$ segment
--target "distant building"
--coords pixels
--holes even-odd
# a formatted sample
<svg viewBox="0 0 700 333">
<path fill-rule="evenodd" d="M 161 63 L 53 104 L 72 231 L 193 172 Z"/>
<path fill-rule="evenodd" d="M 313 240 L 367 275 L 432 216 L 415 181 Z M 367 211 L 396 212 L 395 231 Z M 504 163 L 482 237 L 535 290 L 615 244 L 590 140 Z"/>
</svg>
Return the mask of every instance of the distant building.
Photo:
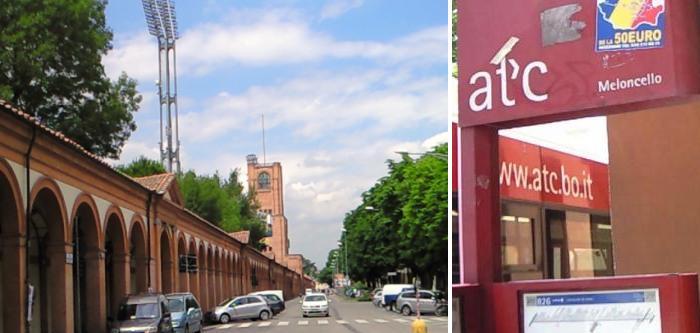
<svg viewBox="0 0 700 333">
<path fill-rule="evenodd" d="M 266 163 L 259 163 L 256 155 L 252 154 L 247 156 L 247 172 L 249 187 L 250 191 L 255 191 L 255 196 L 259 205 L 258 212 L 262 215 L 264 215 L 268 225 L 268 232 L 263 241 L 266 245 L 262 252 L 278 262 L 286 265 L 291 269 L 302 275 L 303 269 L 303 256 L 296 254 L 289 255 L 288 222 L 284 212 L 283 182 L 282 173 L 282 168 L 280 162 Z"/>
</svg>

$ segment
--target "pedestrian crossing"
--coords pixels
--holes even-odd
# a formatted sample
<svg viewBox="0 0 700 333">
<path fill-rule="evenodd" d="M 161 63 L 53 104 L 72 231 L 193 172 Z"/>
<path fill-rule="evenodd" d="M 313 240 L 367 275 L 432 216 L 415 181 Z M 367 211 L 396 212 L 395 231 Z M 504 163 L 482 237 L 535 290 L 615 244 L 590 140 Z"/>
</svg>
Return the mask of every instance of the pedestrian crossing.
<svg viewBox="0 0 700 333">
<path fill-rule="evenodd" d="M 204 331 L 217 330 L 223 330 L 231 328 L 244 328 L 265 327 L 288 326 L 320 326 L 337 324 L 340 325 L 349 325 L 353 324 L 358 325 L 383 324 L 388 324 L 394 322 L 403 324 L 407 324 L 413 322 L 414 318 L 405 319 L 403 318 L 373 318 L 361 319 L 351 319 L 339 320 L 328 319 L 306 320 L 284 320 L 274 321 L 254 322 L 232 323 L 216 326 L 206 327 Z M 447 317 L 433 317 L 427 318 L 423 317 L 422 319 L 427 323 L 447 323 L 448 321 Z"/>
</svg>

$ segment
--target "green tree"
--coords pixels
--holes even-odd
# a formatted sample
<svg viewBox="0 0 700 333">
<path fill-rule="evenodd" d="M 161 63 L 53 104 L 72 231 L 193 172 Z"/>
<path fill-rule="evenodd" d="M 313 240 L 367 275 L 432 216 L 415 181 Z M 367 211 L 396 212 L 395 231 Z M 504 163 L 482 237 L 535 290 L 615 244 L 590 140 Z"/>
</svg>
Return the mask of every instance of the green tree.
<svg viewBox="0 0 700 333">
<path fill-rule="evenodd" d="M 316 278 L 318 274 L 318 270 L 315 263 L 310 260 L 311 259 L 303 258 L 303 273 L 307 275 Z"/>
<path fill-rule="evenodd" d="M 162 164 L 158 161 L 150 159 L 142 155 L 135 160 L 125 165 L 120 165 L 116 167 L 117 170 L 123 173 L 135 178 L 149 176 L 164 173 L 167 171 Z"/>
<path fill-rule="evenodd" d="M 136 127 L 133 117 L 142 99 L 136 89 L 136 82 L 123 73 L 116 81 L 111 81 L 106 75 L 100 59 L 111 49 L 112 34 L 106 25 L 105 12 L 106 1 L 90 0 L 55 0 L 49 1 L 16 0 L 3 2 L 0 11 L 0 96 L 39 118 L 42 123 L 67 135 L 89 151 L 101 157 L 117 158 L 124 144 Z"/>
<path fill-rule="evenodd" d="M 205 219 L 217 225 L 227 232 L 246 230 L 250 231 L 250 244 L 258 249 L 262 249 L 264 245 L 261 240 L 265 237 L 267 227 L 257 214 L 257 206 L 252 195 L 244 193 L 242 184 L 240 183 L 237 170 L 232 171 L 227 179 L 223 181 L 218 173 L 211 175 L 198 175 L 191 170 L 178 176 L 178 182 L 182 191 L 185 203 L 185 207 Z"/>
<path fill-rule="evenodd" d="M 349 271 L 352 280 L 363 280 L 372 286 L 378 281 L 385 281 L 387 272 L 403 268 L 408 268 L 428 284 L 433 277 L 437 277 L 441 285 L 446 287 L 447 280 L 447 160 L 440 157 L 447 155 L 447 145 L 441 145 L 417 160 L 413 160 L 407 154 L 398 161 L 388 161 L 388 175 L 380 179 L 374 186 L 364 193 L 362 202 L 357 208 L 345 215 L 344 226 L 347 231 L 346 240 L 343 246 L 347 246 Z"/>
</svg>

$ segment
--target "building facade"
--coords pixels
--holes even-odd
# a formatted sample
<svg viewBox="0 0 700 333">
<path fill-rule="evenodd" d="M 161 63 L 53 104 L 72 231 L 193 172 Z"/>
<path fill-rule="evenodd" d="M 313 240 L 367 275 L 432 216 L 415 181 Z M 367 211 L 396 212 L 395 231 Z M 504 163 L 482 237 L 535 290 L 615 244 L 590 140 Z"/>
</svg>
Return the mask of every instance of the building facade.
<svg viewBox="0 0 700 333">
<path fill-rule="evenodd" d="M 121 174 L 61 134 L 48 129 L 37 123 L 35 119 L 4 101 L 0 101 L 0 324 L 3 332 L 107 332 L 107 317 L 115 317 L 119 301 L 127 294 L 151 291 L 159 292 L 192 291 L 206 310 L 228 297 L 266 289 L 282 289 L 291 298 L 313 283 L 296 272 L 238 241 L 216 226 L 185 209 L 174 175 L 168 174 L 136 179 Z"/>
<path fill-rule="evenodd" d="M 303 271 L 303 256 L 296 254 L 289 254 L 288 221 L 284 212 L 284 204 L 282 168 L 281 163 L 277 162 L 269 163 L 259 163 L 256 155 L 251 154 L 247 156 L 247 173 L 249 186 L 249 190 L 255 191 L 255 197 L 259 206 L 258 210 L 261 214 L 265 215 L 268 222 L 268 236 L 264 238 L 264 242 L 267 246 L 262 252 L 278 262 L 301 274 Z"/>
</svg>

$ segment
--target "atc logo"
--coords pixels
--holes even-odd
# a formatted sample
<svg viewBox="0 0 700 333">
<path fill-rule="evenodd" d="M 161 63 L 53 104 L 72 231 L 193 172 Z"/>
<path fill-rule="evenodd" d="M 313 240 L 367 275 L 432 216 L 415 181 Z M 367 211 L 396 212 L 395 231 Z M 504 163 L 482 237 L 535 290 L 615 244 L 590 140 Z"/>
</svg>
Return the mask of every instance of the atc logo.
<svg viewBox="0 0 700 333">
<path fill-rule="evenodd" d="M 597 14 L 596 48 L 596 52 L 659 48 L 663 47 L 666 5 L 664 0 L 597 0 Z"/>
</svg>

